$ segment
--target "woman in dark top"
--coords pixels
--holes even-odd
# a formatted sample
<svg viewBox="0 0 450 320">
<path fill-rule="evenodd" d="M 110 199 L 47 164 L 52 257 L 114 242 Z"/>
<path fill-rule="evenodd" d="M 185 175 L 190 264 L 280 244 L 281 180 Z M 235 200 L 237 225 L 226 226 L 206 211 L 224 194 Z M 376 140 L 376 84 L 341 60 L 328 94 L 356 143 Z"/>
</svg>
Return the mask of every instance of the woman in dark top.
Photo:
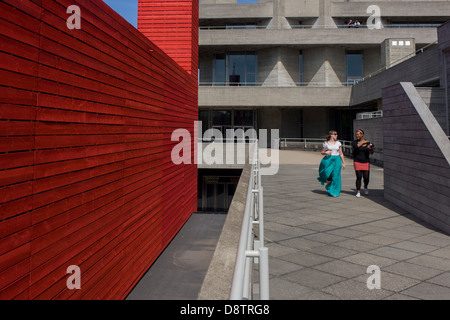
<svg viewBox="0 0 450 320">
<path fill-rule="evenodd" d="M 368 141 L 364 139 L 364 130 L 358 129 L 355 134 L 356 138 L 352 143 L 353 153 L 354 166 L 356 175 L 356 186 L 357 192 L 356 197 L 360 197 L 361 184 L 361 180 L 364 179 L 364 189 L 366 196 L 368 193 L 368 189 L 370 169 L 370 161 L 369 157 L 373 152 L 373 144 Z"/>
</svg>

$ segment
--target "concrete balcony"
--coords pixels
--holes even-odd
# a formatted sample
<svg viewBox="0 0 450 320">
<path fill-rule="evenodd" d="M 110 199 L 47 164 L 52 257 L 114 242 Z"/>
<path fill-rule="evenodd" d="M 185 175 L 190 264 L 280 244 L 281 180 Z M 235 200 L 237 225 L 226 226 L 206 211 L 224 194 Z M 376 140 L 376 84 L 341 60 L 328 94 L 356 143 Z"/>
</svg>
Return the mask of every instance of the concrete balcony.
<svg viewBox="0 0 450 320">
<path fill-rule="evenodd" d="M 265 3 L 239 4 L 235 3 L 231 4 L 200 4 L 199 9 L 199 16 L 201 20 L 210 19 L 218 20 L 231 19 L 251 19 L 272 18 L 273 14 L 273 2 L 267 2 Z"/>
<path fill-rule="evenodd" d="M 356 29 L 340 28 L 300 28 L 296 29 L 273 29 L 209 30 L 201 29 L 199 33 L 199 45 L 202 47 L 212 46 L 243 47 L 250 47 L 261 48 L 273 46 L 294 46 L 303 47 L 311 45 L 322 45 L 326 46 L 341 45 L 378 45 L 388 38 L 415 38 L 416 45 L 422 46 L 433 42 L 437 40 L 437 33 L 436 28 L 390 28 L 374 29 L 360 28 Z"/>
<path fill-rule="evenodd" d="M 441 19 L 450 16 L 450 1 L 433 1 L 431 4 L 430 1 L 385 1 L 363 2 L 355 2 L 331 2 L 331 16 L 334 17 L 350 18 L 359 17 L 368 17 L 371 15 L 367 12 L 367 8 L 372 5 L 377 5 L 380 9 L 382 18 L 396 17 L 409 18 L 420 16 L 422 18 L 427 17 L 435 19 Z"/>
<path fill-rule="evenodd" d="M 350 102 L 352 88 L 343 86 L 337 87 L 294 87 L 263 87 L 207 87 L 199 86 L 199 108 L 244 107 L 324 107 L 331 106 L 335 107 L 340 106 L 347 107 Z"/>
<path fill-rule="evenodd" d="M 199 16 L 201 20 L 208 19 L 213 19 L 218 20 L 222 19 L 253 18 L 272 18 L 274 14 L 274 2 L 257 2 L 259 3 L 243 4 L 232 3 L 212 4 L 200 4 L 199 9 Z M 315 1 L 295 1 L 297 0 L 285 2 L 279 9 L 279 13 L 283 14 L 287 17 L 304 18 L 319 17 L 319 4 Z"/>
</svg>

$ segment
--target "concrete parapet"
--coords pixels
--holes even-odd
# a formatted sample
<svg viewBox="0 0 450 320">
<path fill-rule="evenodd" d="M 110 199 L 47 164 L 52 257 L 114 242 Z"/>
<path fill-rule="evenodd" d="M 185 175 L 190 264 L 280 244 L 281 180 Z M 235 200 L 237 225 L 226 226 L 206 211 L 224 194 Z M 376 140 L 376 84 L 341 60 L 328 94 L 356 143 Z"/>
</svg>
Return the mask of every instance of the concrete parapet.
<svg viewBox="0 0 450 320">
<path fill-rule="evenodd" d="M 238 248 L 241 231 L 242 221 L 244 214 L 247 197 L 247 191 L 250 179 L 251 169 L 251 164 L 246 164 L 243 169 L 234 197 L 229 209 L 225 223 L 214 254 L 206 275 L 198 297 L 199 300 L 228 300 L 230 294 Z"/>
<path fill-rule="evenodd" d="M 256 106 L 261 107 L 299 107 L 304 106 L 315 107 L 338 106 L 345 107 L 349 105 L 352 88 L 350 87 L 290 87 L 208 87 L 199 87 L 199 107 L 203 108 L 208 107 L 252 107 Z"/>
<path fill-rule="evenodd" d="M 382 95 L 382 88 L 393 85 L 399 82 L 404 81 L 419 83 L 428 80 L 439 79 L 439 52 L 437 46 L 435 46 L 409 59 L 386 70 L 369 77 L 352 87 L 351 101 L 349 105 L 356 105 L 380 99 Z"/>
<path fill-rule="evenodd" d="M 410 38 L 412 33 L 414 34 L 416 45 L 426 45 L 437 40 L 436 28 L 385 28 L 377 30 L 372 30 L 365 28 L 318 28 L 274 29 L 206 30 L 200 30 L 199 35 L 199 46 L 245 46 L 254 45 L 270 47 L 275 45 L 304 47 L 306 45 L 310 45 L 339 46 L 347 44 L 368 45 L 378 45 L 388 38 Z"/>
</svg>

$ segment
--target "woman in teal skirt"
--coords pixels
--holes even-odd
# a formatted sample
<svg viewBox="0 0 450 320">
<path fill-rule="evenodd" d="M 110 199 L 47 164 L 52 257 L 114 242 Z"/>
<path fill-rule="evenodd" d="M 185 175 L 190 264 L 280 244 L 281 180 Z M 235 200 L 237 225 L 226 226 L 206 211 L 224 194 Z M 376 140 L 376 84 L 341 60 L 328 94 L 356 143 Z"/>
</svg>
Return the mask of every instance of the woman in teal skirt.
<svg viewBox="0 0 450 320">
<path fill-rule="evenodd" d="M 327 192 L 330 196 L 337 197 L 340 195 L 341 187 L 341 168 L 345 170 L 345 163 L 344 156 L 342 150 L 342 145 L 337 139 L 337 131 L 330 131 L 327 136 L 322 149 L 321 153 L 325 157 L 320 161 L 319 172 L 319 177 L 317 178 L 320 183 L 325 186 Z"/>
</svg>

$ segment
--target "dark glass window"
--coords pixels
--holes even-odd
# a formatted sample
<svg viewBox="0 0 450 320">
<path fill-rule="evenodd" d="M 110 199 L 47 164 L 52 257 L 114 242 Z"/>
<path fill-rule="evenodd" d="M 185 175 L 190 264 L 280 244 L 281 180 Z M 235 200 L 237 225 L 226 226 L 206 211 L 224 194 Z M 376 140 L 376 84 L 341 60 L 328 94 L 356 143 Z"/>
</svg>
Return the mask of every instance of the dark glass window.
<svg viewBox="0 0 450 320">
<path fill-rule="evenodd" d="M 299 79 L 300 85 L 303 85 L 303 57 L 302 50 L 300 50 L 299 57 Z"/>
<path fill-rule="evenodd" d="M 226 56 L 225 54 L 216 54 L 214 59 L 213 80 L 213 85 L 219 86 L 223 86 L 225 85 L 226 73 L 226 63 L 225 65 L 226 58 L 225 60 Z"/>
<path fill-rule="evenodd" d="M 209 119 L 208 114 L 209 116 L 209 110 L 199 110 L 199 121 L 203 122 L 202 123 L 202 135 L 208 128 L 209 130 Z"/>
<path fill-rule="evenodd" d="M 240 127 L 247 126 L 245 127 L 251 126 L 252 128 L 253 124 L 253 110 L 234 110 L 234 126 L 236 127 Z"/>
<path fill-rule="evenodd" d="M 346 50 L 346 75 L 347 85 L 352 85 L 356 83 L 363 78 L 363 55 L 362 50 Z"/>
<path fill-rule="evenodd" d="M 256 85 L 257 77 L 257 56 L 255 52 L 251 51 L 238 51 L 234 52 L 227 52 L 227 54 L 216 54 L 214 57 L 213 77 L 214 85 L 219 86 L 227 85 L 234 86 L 252 86 Z"/>
<path fill-rule="evenodd" d="M 231 125 L 231 110 L 213 110 L 212 113 L 212 118 L 213 126 L 220 125 L 232 126 Z"/>
</svg>

